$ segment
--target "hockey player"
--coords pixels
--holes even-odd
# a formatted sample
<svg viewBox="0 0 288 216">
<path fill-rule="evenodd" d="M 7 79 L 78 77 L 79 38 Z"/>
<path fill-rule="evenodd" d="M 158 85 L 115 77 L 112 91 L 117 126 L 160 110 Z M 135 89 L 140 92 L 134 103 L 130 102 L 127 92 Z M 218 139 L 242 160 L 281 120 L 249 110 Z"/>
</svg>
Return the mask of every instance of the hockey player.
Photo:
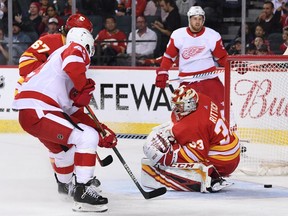
<svg viewBox="0 0 288 216">
<path fill-rule="evenodd" d="M 171 122 L 156 127 L 149 135 L 144 145 L 144 152 L 147 158 L 142 160 L 142 182 L 144 186 L 155 188 L 163 185 L 170 189 L 184 191 L 189 191 L 214 192 L 219 190 L 223 187 L 227 186 L 227 182 L 221 177 L 227 177 L 238 167 L 240 150 L 239 147 L 239 140 L 237 136 L 229 130 L 227 122 L 222 119 L 219 108 L 216 103 L 207 96 L 201 93 L 197 93 L 194 89 L 182 85 L 173 92 L 172 97 L 172 103 L 173 109 L 171 115 Z"/>
<path fill-rule="evenodd" d="M 174 31 L 171 36 L 165 52 L 160 66 L 156 71 L 157 76 L 156 77 L 155 85 L 161 88 L 165 88 L 169 77 L 168 71 L 179 54 L 179 78 L 188 77 L 179 85 L 186 85 L 192 87 L 198 92 L 202 92 L 213 99 L 222 111 L 224 108 L 224 87 L 217 75 L 209 75 L 191 79 L 189 76 L 202 73 L 213 72 L 216 68 L 214 59 L 221 66 L 225 66 L 226 59 L 228 54 L 223 45 L 220 34 L 212 29 L 204 26 L 205 18 L 205 11 L 199 6 L 192 6 L 187 13 L 189 26 L 180 28 Z"/>
<path fill-rule="evenodd" d="M 69 16 L 64 26 L 61 27 L 61 34 L 56 34 L 46 35 L 41 37 L 30 46 L 21 56 L 19 60 L 19 73 L 21 77 L 18 81 L 18 85 L 15 94 L 19 93 L 18 92 L 19 85 L 21 85 L 28 74 L 35 69 L 45 62 L 50 55 L 57 49 L 65 44 L 66 36 L 69 30 L 74 27 L 80 27 L 86 29 L 92 33 L 93 29 L 93 25 L 89 19 L 85 16 L 78 13 L 73 15 Z"/>
<path fill-rule="evenodd" d="M 107 210 L 108 199 L 101 196 L 97 191 L 98 182 L 94 175 L 96 159 L 96 152 L 97 146 L 109 148 L 115 147 L 117 143 L 117 139 L 113 131 L 103 124 L 102 127 L 106 130 L 107 134 L 104 138 L 100 136 L 92 119 L 83 111 L 82 107 L 88 105 L 92 96 L 92 92 L 95 88 L 95 82 L 91 79 L 87 79 L 86 72 L 90 64 L 90 58 L 94 53 L 94 40 L 92 35 L 86 28 L 73 28 L 68 31 L 65 45 L 58 49 L 49 57 L 47 61 L 27 76 L 19 92 L 13 102 L 13 108 L 19 109 L 19 122 L 23 129 L 30 134 L 36 137 L 48 148 L 52 158 L 56 161 L 54 169 L 57 174 L 57 178 L 60 183 L 68 187 L 71 183 L 73 173 L 75 176 L 75 181 L 73 193 L 74 200 L 73 211 L 85 211 L 102 212 Z"/>
</svg>

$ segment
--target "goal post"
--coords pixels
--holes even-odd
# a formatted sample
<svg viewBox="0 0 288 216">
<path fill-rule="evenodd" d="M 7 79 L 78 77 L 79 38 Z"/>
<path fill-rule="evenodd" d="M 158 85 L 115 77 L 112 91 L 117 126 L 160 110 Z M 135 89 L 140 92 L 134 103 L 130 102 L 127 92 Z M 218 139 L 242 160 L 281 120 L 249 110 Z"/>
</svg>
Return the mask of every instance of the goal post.
<svg viewBox="0 0 288 216">
<path fill-rule="evenodd" d="M 240 139 L 242 153 L 239 168 L 240 171 L 250 175 L 288 175 L 288 57 L 280 55 L 267 56 L 241 55 L 229 56 L 225 68 L 225 118 L 230 122 L 230 126 L 234 120 L 237 125 L 237 133 Z"/>
</svg>

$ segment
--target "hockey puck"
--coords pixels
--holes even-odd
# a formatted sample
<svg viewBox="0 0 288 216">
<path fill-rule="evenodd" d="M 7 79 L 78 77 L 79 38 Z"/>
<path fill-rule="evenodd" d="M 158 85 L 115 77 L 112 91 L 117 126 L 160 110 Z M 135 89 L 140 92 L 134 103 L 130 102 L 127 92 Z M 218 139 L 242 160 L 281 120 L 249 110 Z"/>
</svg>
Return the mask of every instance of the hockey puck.
<svg viewBox="0 0 288 216">
<path fill-rule="evenodd" d="M 265 183 L 264 188 L 272 188 L 272 184 L 266 184 Z"/>
</svg>

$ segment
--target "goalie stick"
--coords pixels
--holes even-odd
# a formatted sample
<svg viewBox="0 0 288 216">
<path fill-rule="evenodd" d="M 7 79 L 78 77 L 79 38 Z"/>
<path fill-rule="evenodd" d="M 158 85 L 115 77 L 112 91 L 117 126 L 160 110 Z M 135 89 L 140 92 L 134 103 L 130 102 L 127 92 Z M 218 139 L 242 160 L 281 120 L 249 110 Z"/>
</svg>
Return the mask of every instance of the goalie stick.
<svg viewBox="0 0 288 216">
<path fill-rule="evenodd" d="M 116 147 L 112 147 L 113 150 L 119 159 L 125 169 L 137 187 L 145 199 L 149 199 L 160 196 L 166 193 L 167 190 L 166 187 L 162 187 L 149 192 L 144 191 L 140 184 L 134 175 L 129 167 Z M 89 113 L 92 117 L 96 125 L 99 129 L 103 136 L 107 135 L 106 134 L 106 133 L 101 126 L 99 122 L 92 109 L 87 104 L 86 108 Z"/>
</svg>

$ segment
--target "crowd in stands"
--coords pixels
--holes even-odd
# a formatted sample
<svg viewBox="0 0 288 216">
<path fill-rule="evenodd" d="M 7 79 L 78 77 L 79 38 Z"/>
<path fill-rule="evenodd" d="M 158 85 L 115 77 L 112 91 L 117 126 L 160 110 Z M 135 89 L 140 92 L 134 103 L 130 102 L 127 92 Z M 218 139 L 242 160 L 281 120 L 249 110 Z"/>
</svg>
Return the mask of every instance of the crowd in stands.
<svg viewBox="0 0 288 216">
<path fill-rule="evenodd" d="M 136 45 L 135 49 L 136 53 L 136 61 L 137 65 L 157 65 L 163 54 L 172 32 L 177 28 L 188 25 L 187 12 L 191 6 L 198 5 L 202 7 L 206 15 L 205 25 L 212 28 L 216 28 L 223 23 L 223 8 L 226 1 L 220 0 L 136 0 Z M 98 25 L 96 29 L 94 25 L 95 44 L 97 52 L 92 59 L 92 65 L 107 65 L 111 66 L 120 65 L 131 65 L 132 48 L 131 43 L 132 38 L 131 25 L 131 14 L 132 0 L 76 0 L 76 12 L 82 13 L 88 16 L 96 18 L 91 22 Z M 52 34 L 59 33 L 59 29 L 63 26 L 68 16 L 72 14 L 72 0 L 12 0 L 13 4 L 13 32 L 12 63 L 16 65 L 23 51 L 40 37 L 46 34 Z M 274 0 L 270 1 L 263 1 L 263 9 L 256 19 L 254 23 L 246 23 L 246 29 L 245 42 L 246 54 L 260 55 L 267 54 L 283 54 L 288 46 L 288 0 Z M 7 64 L 9 56 L 8 53 L 8 9 L 8 0 L 0 0 L 0 65 Z M 239 32 L 232 41 L 225 46 L 230 55 L 234 55 L 241 54 L 241 29 L 239 24 Z M 119 24 L 120 20 L 124 20 L 125 29 Z M 271 42 L 277 35 L 277 45 Z"/>
</svg>

